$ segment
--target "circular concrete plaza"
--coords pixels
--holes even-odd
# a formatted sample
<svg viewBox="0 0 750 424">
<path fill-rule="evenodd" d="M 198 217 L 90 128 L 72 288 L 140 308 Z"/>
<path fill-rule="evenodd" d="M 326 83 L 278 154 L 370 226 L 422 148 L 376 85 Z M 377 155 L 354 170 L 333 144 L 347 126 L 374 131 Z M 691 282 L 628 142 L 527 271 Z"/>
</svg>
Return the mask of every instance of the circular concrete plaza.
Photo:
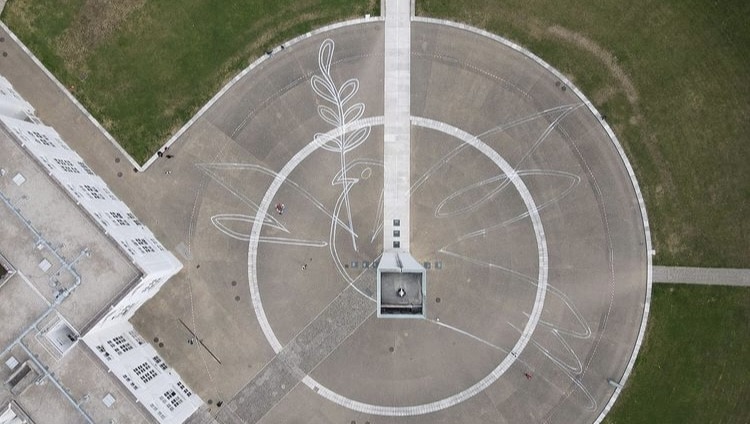
<svg viewBox="0 0 750 424">
<path fill-rule="evenodd" d="M 203 339 L 221 365 L 201 354 L 166 355 L 203 399 L 222 399 L 223 406 L 212 410 L 220 422 L 311 423 L 590 423 L 599 420 L 617 387 L 632 366 L 647 310 L 649 288 L 648 233 L 637 189 L 623 153 L 605 122 L 567 79 L 530 54 L 498 38 L 446 24 L 416 19 L 411 28 L 411 254 L 427 268 L 425 319 L 386 319 L 376 317 L 376 265 L 383 248 L 384 21 L 373 20 L 329 29 L 287 44 L 239 78 L 182 136 L 175 147 L 190 161 L 190 176 L 183 180 L 189 252 L 186 262 L 191 293 L 190 308 L 197 329 L 217 328 Z"/>
</svg>

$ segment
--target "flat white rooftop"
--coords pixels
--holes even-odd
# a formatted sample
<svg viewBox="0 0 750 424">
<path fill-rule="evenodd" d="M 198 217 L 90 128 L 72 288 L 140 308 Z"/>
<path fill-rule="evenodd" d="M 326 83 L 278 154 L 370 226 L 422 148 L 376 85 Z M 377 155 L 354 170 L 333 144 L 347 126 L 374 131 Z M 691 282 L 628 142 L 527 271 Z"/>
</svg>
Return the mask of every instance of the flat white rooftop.
<svg viewBox="0 0 750 424">
<path fill-rule="evenodd" d="M 147 419 L 100 362 L 81 344 L 67 338 L 67 327 L 80 336 L 121 292 L 125 291 L 140 278 L 141 273 L 97 226 L 44 171 L 4 129 L 0 129 L 0 183 L 0 252 L 12 269 L 12 274 L 0 287 L 0 377 L 3 382 L 11 379 L 20 383 L 14 387 L 0 386 L 0 408 L 6 407 L 12 399 L 37 423 L 58 422 L 86 422 L 63 392 L 57 388 L 49 376 L 39 385 L 32 383 L 46 374 L 33 358 L 48 369 L 67 390 L 67 394 L 82 404 L 87 413 L 97 422 L 146 423 Z M 108 408 L 100 399 L 110 392 L 117 401 Z M 56 349 L 61 346 L 68 350 L 64 356 Z"/>
<path fill-rule="evenodd" d="M 60 291 L 71 287 L 78 274 L 86 282 L 79 287 L 57 308 L 79 332 L 122 291 L 139 278 L 141 273 L 125 256 L 122 252 L 43 170 L 5 130 L 0 129 L 0 168 L 5 169 L 5 175 L 0 177 L 0 251 L 27 279 L 44 302 L 53 302 Z M 22 175 L 24 182 L 20 185 L 13 181 L 14 176 Z"/>
</svg>

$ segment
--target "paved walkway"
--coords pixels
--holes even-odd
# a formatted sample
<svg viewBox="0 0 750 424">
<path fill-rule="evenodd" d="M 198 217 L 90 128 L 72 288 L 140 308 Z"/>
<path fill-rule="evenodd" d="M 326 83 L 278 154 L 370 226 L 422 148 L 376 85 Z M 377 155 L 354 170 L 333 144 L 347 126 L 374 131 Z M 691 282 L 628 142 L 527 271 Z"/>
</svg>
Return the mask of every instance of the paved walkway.
<svg viewBox="0 0 750 424">
<path fill-rule="evenodd" d="M 410 180 L 410 101 L 411 0 L 385 0 L 385 76 L 384 87 L 385 93 L 384 120 L 384 250 L 393 249 L 396 241 L 400 244 L 398 249 L 409 252 L 410 218 L 409 200 Z M 394 226 L 394 220 L 399 220 L 400 226 Z M 399 236 L 394 236 L 394 230 L 399 230 Z"/>
<path fill-rule="evenodd" d="M 750 286 L 750 269 L 709 268 L 683 267 L 675 267 L 653 266 L 653 282 L 658 283 L 679 283 L 692 284 L 715 285 L 742 286 Z"/>
<path fill-rule="evenodd" d="M 220 422 L 230 424 L 253 424 L 259 421 L 301 381 L 308 375 L 366 320 L 375 312 L 371 301 L 357 291 L 364 290 L 371 292 L 375 283 L 375 271 L 365 271 L 356 282 L 357 287 L 347 286 L 321 314 L 312 321 L 265 366 L 220 412 L 218 417 Z"/>
<path fill-rule="evenodd" d="M 86 160 L 115 190 L 121 198 L 131 205 L 140 205 L 137 214 L 158 225 L 155 214 L 139 200 L 143 187 L 163 173 L 132 173 L 132 167 L 98 130 L 80 111 L 11 40 L 6 40 L 4 48 L 9 54 L 0 63 L 0 70 L 38 110 L 45 123 L 56 128 Z M 410 0 L 386 0 L 385 65 L 385 178 L 386 183 L 384 241 L 386 246 L 392 246 L 393 236 L 392 218 L 401 219 L 401 250 L 409 250 L 410 127 Z M 223 422 L 231 423 L 241 414 L 243 422 L 257 422 L 286 394 L 298 383 L 301 376 L 312 371 L 326 354 L 330 352 L 373 312 L 372 303 L 357 295 L 349 288 L 343 292 L 334 304 L 270 362 L 265 370 L 254 379 L 221 411 Z M 696 284 L 750 285 L 750 270 L 736 269 L 707 269 L 656 266 L 653 270 L 654 282 L 681 282 Z M 355 312 L 339 313 L 339 308 L 351 308 Z M 351 321 L 339 322 L 334 319 L 347 319 Z M 162 230 L 163 234 L 172 234 L 167 230 Z M 329 317 L 334 325 L 328 324 Z"/>
</svg>

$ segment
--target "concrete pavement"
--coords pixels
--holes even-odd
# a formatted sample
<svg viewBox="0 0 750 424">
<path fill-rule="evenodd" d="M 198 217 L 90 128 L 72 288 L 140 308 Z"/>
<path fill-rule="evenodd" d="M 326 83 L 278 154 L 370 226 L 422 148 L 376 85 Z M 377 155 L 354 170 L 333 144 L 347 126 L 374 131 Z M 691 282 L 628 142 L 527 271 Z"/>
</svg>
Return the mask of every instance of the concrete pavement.
<svg viewBox="0 0 750 424">
<path fill-rule="evenodd" d="M 385 249 L 395 249 L 408 252 L 410 247 L 410 190 L 411 186 L 410 173 L 411 151 L 410 126 L 411 61 L 411 0 L 385 0 L 385 56 L 384 60 L 385 78 L 384 84 L 385 102 L 384 147 L 384 229 L 383 233 Z M 394 230 L 399 232 L 399 237 L 394 236 Z M 400 225 L 395 225 L 396 219 Z"/>
<path fill-rule="evenodd" d="M 656 283 L 678 283 L 691 284 L 714 285 L 743 286 L 750 286 L 750 269 L 709 268 L 689 267 L 679 267 L 653 266 L 653 281 Z"/>
<path fill-rule="evenodd" d="M 447 124 L 433 127 L 411 124 L 410 184 L 413 256 L 430 265 L 430 315 L 425 320 L 366 320 L 305 377 L 320 382 L 319 390 L 270 377 L 256 388 L 285 396 L 267 403 L 259 422 L 397 422 L 428 423 L 481 422 L 589 422 L 612 392 L 605 378 L 621 374 L 641 324 L 647 270 L 640 210 L 621 159 L 598 122 L 572 90 L 560 90 L 558 77 L 511 48 L 475 33 L 424 22 L 412 27 L 410 114 Z M 354 77 L 360 82 L 353 101 L 366 105 L 365 118 L 383 117 L 384 23 L 373 22 L 317 35 L 285 49 L 240 80 L 173 144 L 174 159 L 162 159 L 143 173 L 135 173 L 84 116 L 22 55 L 10 54 L 0 68 L 44 116 L 111 186 L 185 263 L 185 270 L 138 312 L 133 322 L 147 340 L 159 340 L 159 350 L 204 400 L 213 400 L 211 415 L 234 404 L 232 399 L 278 360 L 264 333 L 270 328 L 283 348 L 305 331 L 382 251 L 380 198 L 383 178 L 383 124 L 375 118 L 368 140 L 347 155 L 346 171 L 358 181 L 347 188 L 353 219 L 342 226 L 341 158 L 314 146 L 315 134 L 333 131 L 315 106 L 328 101 L 311 88 L 310 77 L 328 72 L 335 87 Z M 539 230 L 530 225 L 525 204 L 491 159 L 468 143 L 471 133 L 513 165 L 540 208 L 548 257 L 540 254 Z M 539 321 L 526 348 L 513 362 L 508 360 L 538 296 L 540 271 L 548 272 L 550 285 Z M 332 47 L 332 66 L 321 69 L 318 58 L 321 45 Z M 571 350 L 560 351 L 556 327 L 574 335 L 565 340 Z M 283 216 L 259 207 L 280 201 L 288 206 Z M 185 324 L 201 338 L 201 346 L 189 345 Z M 299 346 L 283 351 L 318 358 L 317 353 Z M 574 373 L 555 364 L 579 362 L 584 366 Z M 410 418 L 385 417 L 379 412 L 412 414 Z M 257 222 L 265 223 L 254 237 L 250 228 Z M 436 128 L 460 128 L 462 136 Z M 357 238 L 357 250 L 351 244 L 352 229 Z M 256 293 L 247 287 L 256 279 Z M 265 319 L 256 312 L 262 304 Z M 534 380 L 522 376 L 531 370 Z"/>
</svg>

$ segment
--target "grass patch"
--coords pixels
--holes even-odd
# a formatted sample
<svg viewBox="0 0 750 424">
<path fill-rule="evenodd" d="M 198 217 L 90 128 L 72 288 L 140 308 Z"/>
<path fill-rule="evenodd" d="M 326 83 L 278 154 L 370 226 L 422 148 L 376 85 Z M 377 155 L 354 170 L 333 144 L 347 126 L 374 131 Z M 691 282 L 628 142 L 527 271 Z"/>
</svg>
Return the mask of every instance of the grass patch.
<svg viewBox="0 0 750 424">
<path fill-rule="evenodd" d="M 419 0 L 417 4 L 418 14 L 466 22 L 512 39 L 524 45 L 574 80 L 607 118 L 620 139 L 636 171 L 648 209 L 657 262 L 666 265 L 750 267 L 750 146 L 750 47 L 750 2 L 739 0 L 712 2 L 696 0 L 667 0 L 656 3 L 645 0 L 626 2 L 607 0 L 592 2 L 577 0 L 544 1 L 540 0 L 466 0 L 459 2 L 444 0 Z"/>
<path fill-rule="evenodd" d="M 747 363 L 750 352 L 750 288 L 672 285 L 658 284 L 653 287 L 652 310 L 645 341 L 637 361 L 634 374 L 630 378 L 626 389 L 604 422 L 606 424 L 677 424 L 750 423 L 750 368 Z"/>
<path fill-rule="evenodd" d="M 219 3 L 208 0 L 122 0 L 107 2 L 96 0 L 9 0 L 3 12 L 2 19 L 138 162 L 143 162 L 173 133 L 180 127 L 230 79 L 270 47 L 325 24 L 349 18 L 378 13 L 379 2 L 374 0 L 280 0 L 276 1 L 240 0 Z"/>
</svg>

